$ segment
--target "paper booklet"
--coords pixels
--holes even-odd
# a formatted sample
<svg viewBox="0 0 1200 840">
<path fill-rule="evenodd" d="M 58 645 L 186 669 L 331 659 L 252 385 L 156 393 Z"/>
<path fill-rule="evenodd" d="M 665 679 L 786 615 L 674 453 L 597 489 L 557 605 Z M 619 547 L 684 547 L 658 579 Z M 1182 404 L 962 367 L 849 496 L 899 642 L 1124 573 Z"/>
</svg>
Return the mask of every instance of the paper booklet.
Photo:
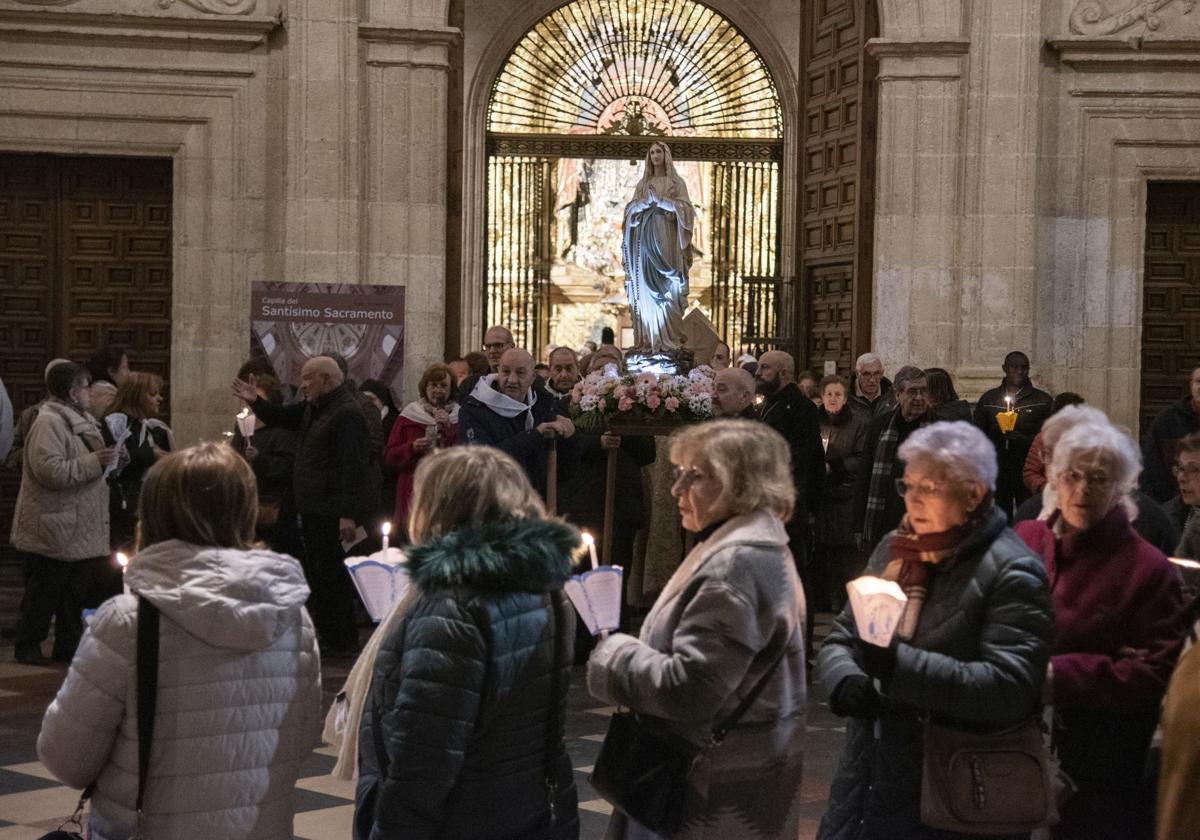
<svg viewBox="0 0 1200 840">
<path fill-rule="evenodd" d="M 572 576 L 564 585 L 564 590 L 591 634 L 596 635 L 603 631 L 615 630 L 619 627 L 621 595 L 623 580 L 623 568 L 619 566 L 602 566 L 596 569 Z"/>
<path fill-rule="evenodd" d="M 341 544 L 344 552 L 348 552 L 367 538 L 367 533 L 364 526 L 359 525 L 356 530 L 353 536 L 350 540 L 341 540 Z"/>
<path fill-rule="evenodd" d="M 846 586 L 859 637 L 869 643 L 883 647 L 889 646 L 908 599 L 897 583 L 872 576 L 863 576 L 850 581 Z"/>
<path fill-rule="evenodd" d="M 107 416 L 104 421 L 114 439 L 113 448 L 119 453 L 132 433 L 128 426 L 128 417 L 120 413 L 115 413 Z M 119 454 L 104 470 L 102 477 L 107 478 L 117 467 L 120 462 Z"/>
<path fill-rule="evenodd" d="M 392 608 L 404 595 L 410 585 L 410 581 L 404 562 L 404 554 L 399 548 L 388 548 L 386 558 L 381 551 L 368 556 L 347 558 L 344 562 L 348 571 L 372 621 L 379 624 L 390 612 Z"/>
</svg>

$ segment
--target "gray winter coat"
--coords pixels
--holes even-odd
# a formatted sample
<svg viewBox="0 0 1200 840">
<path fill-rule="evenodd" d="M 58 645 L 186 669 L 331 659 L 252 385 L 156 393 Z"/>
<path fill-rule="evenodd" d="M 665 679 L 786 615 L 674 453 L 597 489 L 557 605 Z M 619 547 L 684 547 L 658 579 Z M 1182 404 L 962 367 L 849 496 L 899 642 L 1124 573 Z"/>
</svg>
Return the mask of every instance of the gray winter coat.
<svg viewBox="0 0 1200 840">
<path fill-rule="evenodd" d="M 729 715 L 781 653 L 783 658 L 761 694 L 727 738 L 711 750 L 692 775 L 684 827 L 671 837 L 677 840 L 760 840 L 798 837 L 802 751 L 806 714 L 806 689 L 803 633 L 806 607 L 783 525 L 773 514 L 763 511 L 731 518 L 692 551 L 667 584 L 642 627 L 640 638 L 615 633 L 597 647 L 588 664 L 588 689 L 598 699 L 662 720 L 667 727 L 697 745 L 706 744 L 716 723 Z M 614 811 L 607 838 L 642 838 L 654 836 L 619 811 Z"/>
<path fill-rule="evenodd" d="M 830 791 L 830 802 L 817 836 L 819 840 L 950 840 L 959 836 L 926 828 L 919 819 L 924 715 L 951 727 L 980 730 L 1005 728 L 1033 713 L 1039 701 L 1049 657 L 1053 611 L 1042 560 L 1004 524 L 1004 515 L 995 509 L 990 521 L 970 536 L 951 565 L 935 567 L 913 640 L 898 644 L 895 670 L 886 691 L 878 741 L 873 721 L 848 717 L 845 744 Z M 856 628 L 848 605 L 820 650 L 818 676 L 826 691 L 832 693 L 845 677 L 865 674 L 855 657 Z M 891 534 L 874 551 L 867 574 L 880 575 L 889 560 Z"/>
<path fill-rule="evenodd" d="M 267 551 L 206 548 L 172 540 L 152 545 L 131 559 L 125 582 L 161 610 L 157 704 L 145 804 L 145 838 L 221 838 L 225 840 L 289 840 L 293 837 L 294 787 L 301 766 L 319 741 L 321 704 L 319 657 L 312 624 L 303 606 L 309 591 L 297 560 Z M 77 789 L 95 781 L 89 824 L 90 840 L 126 840 L 134 833 L 138 759 L 136 672 L 137 599 L 123 594 L 104 602 L 85 634 L 58 695 L 46 711 L 38 741 L 38 757 L 59 780 Z"/>
</svg>

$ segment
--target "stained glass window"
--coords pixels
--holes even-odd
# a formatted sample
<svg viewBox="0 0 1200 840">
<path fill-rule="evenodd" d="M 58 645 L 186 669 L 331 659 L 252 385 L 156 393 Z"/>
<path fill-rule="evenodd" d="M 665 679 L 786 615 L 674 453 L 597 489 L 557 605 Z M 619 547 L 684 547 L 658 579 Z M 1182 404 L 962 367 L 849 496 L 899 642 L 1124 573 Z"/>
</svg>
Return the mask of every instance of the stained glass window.
<svg viewBox="0 0 1200 840">
<path fill-rule="evenodd" d="M 781 108 L 774 84 L 759 54 L 729 21 L 695 0 L 573 0 L 543 18 L 516 45 L 496 81 L 489 107 L 489 130 L 498 133 L 547 134 L 611 134 L 704 137 L 782 138 Z"/>
</svg>

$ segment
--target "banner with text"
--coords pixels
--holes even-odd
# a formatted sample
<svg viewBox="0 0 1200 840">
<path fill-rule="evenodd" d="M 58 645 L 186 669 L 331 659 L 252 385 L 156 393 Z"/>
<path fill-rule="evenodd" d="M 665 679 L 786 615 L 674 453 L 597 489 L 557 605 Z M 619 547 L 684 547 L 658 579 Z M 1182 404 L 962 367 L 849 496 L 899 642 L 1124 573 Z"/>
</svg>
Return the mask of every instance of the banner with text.
<svg viewBox="0 0 1200 840">
<path fill-rule="evenodd" d="M 301 366 L 311 357 L 339 352 L 347 361 L 351 378 L 360 384 L 367 379 L 377 380 L 390 390 L 396 403 L 402 404 L 401 381 L 403 354 L 405 288 L 398 286 L 370 286 L 324 283 L 253 282 L 251 290 L 251 352 L 268 357 L 283 383 L 299 386 Z"/>
</svg>

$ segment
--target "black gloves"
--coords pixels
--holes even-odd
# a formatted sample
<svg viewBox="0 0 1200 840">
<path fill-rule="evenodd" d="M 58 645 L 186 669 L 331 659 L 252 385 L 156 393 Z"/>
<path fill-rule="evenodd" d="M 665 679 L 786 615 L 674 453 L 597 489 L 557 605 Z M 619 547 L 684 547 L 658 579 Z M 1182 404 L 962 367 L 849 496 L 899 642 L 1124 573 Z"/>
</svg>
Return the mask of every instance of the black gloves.
<svg viewBox="0 0 1200 840">
<path fill-rule="evenodd" d="M 856 657 L 862 668 L 867 674 L 879 680 L 885 687 L 890 680 L 896 665 L 896 640 L 887 648 L 865 642 L 861 639 L 855 639 Z"/>
<path fill-rule="evenodd" d="M 832 712 L 839 717 L 851 717 L 865 719 L 873 719 L 878 718 L 882 709 L 882 700 L 873 685 L 870 677 L 859 675 L 852 675 L 842 679 L 831 693 L 829 705 Z"/>
</svg>

